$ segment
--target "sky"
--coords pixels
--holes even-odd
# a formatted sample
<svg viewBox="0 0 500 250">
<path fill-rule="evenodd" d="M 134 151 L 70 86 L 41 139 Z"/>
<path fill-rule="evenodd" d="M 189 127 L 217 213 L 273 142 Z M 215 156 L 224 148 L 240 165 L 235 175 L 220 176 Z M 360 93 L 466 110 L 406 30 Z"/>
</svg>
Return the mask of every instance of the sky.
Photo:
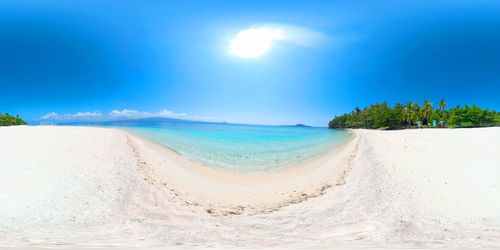
<svg viewBox="0 0 500 250">
<path fill-rule="evenodd" d="M 0 2 L 0 112 L 19 115 L 33 125 L 41 121 L 93 121 L 158 116 L 200 120 L 258 124 L 304 124 L 324 126 L 335 116 L 372 103 L 386 101 L 390 104 L 398 102 L 431 100 L 436 104 L 443 97 L 450 106 L 473 104 L 500 111 L 500 1 L 494 1 L 287 1 L 208 1 L 93 1 L 5 0 Z"/>
</svg>

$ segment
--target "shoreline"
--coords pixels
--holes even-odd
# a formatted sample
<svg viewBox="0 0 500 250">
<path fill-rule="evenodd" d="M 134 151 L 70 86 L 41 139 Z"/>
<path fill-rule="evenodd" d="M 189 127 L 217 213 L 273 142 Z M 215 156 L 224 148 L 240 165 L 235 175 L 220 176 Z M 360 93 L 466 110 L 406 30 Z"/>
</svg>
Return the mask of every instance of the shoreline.
<svg viewBox="0 0 500 250">
<path fill-rule="evenodd" d="M 303 156 L 299 153 L 295 154 L 298 158 L 292 157 L 294 159 L 290 162 L 280 163 L 276 159 L 276 163 L 260 166 L 256 168 L 251 167 L 258 165 L 258 163 L 250 164 L 242 164 L 243 168 L 239 168 L 238 163 L 222 163 L 215 160 L 208 160 L 201 158 L 195 153 L 191 152 L 185 153 L 181 150 L 178 150 L 157 140 L 154 135 L 146 135 L 142 132 L 130 127 L 110 126 L 97 127 L 100 128 L 108 128 L 123 131 L 134 137 L 157 144 L 198 165 L 226 172 L 251 176 L 256 175 L 263 176 L 277 174 L 291 168 L 299 167 L 321 158 L 331 153 L 331 151 L 344 147 L 356 134 L 348 129 L 339 129 L 346 133 L 345 138 L 341 138 L 340 143 L 336 142 L 337 138 L 330 138 L 331 142 L 334 142 L 330 145 L 316 145 L 317 149 L 321 149 L 314 153 Z M 329 129 L 325 127 L 320 129 Z M 231 166 L 236 166 L 236 168 L 232 168 Z M 267 126 L 265 125 L 257 125 L 260 126 Z M 244 168 L 249 166 L 251 168 Z"/>
<path fill-rule="evenodd" d="M 334 153 L 339 153 L 343 149 L 353 140 L 358 136 L 352 129 L 341 129 L 348 132 L 348 137 L 341 143 L 337 145 L 331 147 L 331 149 L 312 157 L 304 161 L 300 161 L 297 163 L 289 166 L 285 166 L 268 170 L 263 171 L 259 170 L 253 171 L 242 170 L 242 171 L 228 169 L 226 168 L 214 166 L 210 166 L 203 163 L 187 157 L 181 153 L 170 147 L 157 142 L 153 139 L 148 138 L 138 133 L 117 127 L 95 127 L 97 128 L 101 128 L 117 130 L 123 132 L 125 132 L 127 136 L 132 137 L 138 140 L 147 142 L 148 145 L 154 147 L 160 147 L 165 149 L 163 150 L 169 151 L 191 163 L 199 167 L 204 168 L 208 168 L 214 170 L 218 172 L 232 174 L 236 175 L 240 175 L 244 177 L 254 176 L 258 176 L 263 177 L 271 175 L 278 175 L 288 171 L 291 169 L 305 167 L 312 164 L 309 163 L 314 162 L 326 157 L 330 156 Z M 87 127 L 85 126 L 77 126 L 80 127 Z"/>
<path fill-rule="evenodd" d="M 195 206 L 215 216 L 236 215 L 252 215 L 262 213 L 268 213 L 289 205 L 298 203 L 323 194 L 329 188 L 344 184 L 344 178 L 349 169 L 349 162 L 355 155 L 359 137 L 356 133 L 350 132 L 350 138 L 330 151 L 307 162 L 283 169 L 266 173 L 240 173 L 206 166 L 184 157 L 173 150 L 161 144 L 128 131 L 117 128 L 108 128 L 123 133 L 127 138 L 127 144 L 133 149 L 138 165 L 150 183 L 169 191 L 172 200 L 188 206 Z"/>
</svg>

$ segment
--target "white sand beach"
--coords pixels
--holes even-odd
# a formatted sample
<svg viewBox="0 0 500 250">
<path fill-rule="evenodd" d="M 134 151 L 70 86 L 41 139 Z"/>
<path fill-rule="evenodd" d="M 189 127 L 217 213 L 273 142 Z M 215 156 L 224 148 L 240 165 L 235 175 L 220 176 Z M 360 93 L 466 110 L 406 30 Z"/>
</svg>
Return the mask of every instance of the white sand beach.
<svg viewBox="0 0 500 250">
<path fill-rule="evenodd" d="M 0 127 L 0 246 L 47 246 L 51 247 L 140 246 L 144 247 L 173 246 L 260 247 L 500 247 L 500 146 L 500 128 L 458 129 L 433 129 L 390 131 L 352 130 L 353 137 L 347 144 L 313 161 L 277 173 L 256 175 L 232 173 L 201 166 L 158 144 L 117 129 L 82 127 L 19 127 Z"/>
</svg>

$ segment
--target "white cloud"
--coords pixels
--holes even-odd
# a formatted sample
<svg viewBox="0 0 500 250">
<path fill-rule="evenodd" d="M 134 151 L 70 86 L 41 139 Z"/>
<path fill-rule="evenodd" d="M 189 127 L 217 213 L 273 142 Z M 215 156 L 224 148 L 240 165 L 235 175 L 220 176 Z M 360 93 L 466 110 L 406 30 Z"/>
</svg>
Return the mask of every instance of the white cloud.
<svg viewBox="0 0 500 250">
<path fill-rule="evenodd" d="M 234 55 L 249 58 L 258 58 L 271 48 L 274 43 L 279 42 L 287 42 L 298 46 L 309 47 L 315 46 L 321 44 L 326 40 L 326 36 L 323 34 L 305 27 L 281 24 L 273 23 L 269 23 L 267 24 L 255 25 L 247 29 L 240 31 L 231 41 L 230 51 Z"/>
<path fill-rule="evenodd" d="M 40 119 L 47 119 L 55 117 L 56 117 L 60 116 L 56 113 L 54 112 L 50 112 L 52 113 L 49 113 L 41 117 Z"/>
<path fill-rule="evenodd" d="M 161 116 L 168 117 L 187 117 L 187 114 L 185 113 L 175 113 L 169 110 L 165 109 L 161 110 L 158 114 Z"/>
<path fill-rule="evenodd" d="M 121 111 L 115 110 L 111 111 L 109 114 L 110 116 L 117 117 L 127 117 L 131 118 L 136 117 L 143 117 L 144 114 L 138 111 L 134 110 L 131 110 L 125 109 Z"/>
<path fill-rule="evenodd" d="M 100 112 L 96 111 L 92 112 L 79 112 L 75 114 L 71 115 L 74 117 L 86 118 L 91 117 L 100 117 L 103 115 Z"/>
<path fill-rule="evenodd" d="M 118 110 L 114 110 L 109 113 L 110 117 L 118 117 L 134 119 L 142 118 L 155 117 L 159 117 L 178 118 L 187 118 L 187 114 L 183 113 L 175 113 L 172 111 L 165 109 L 164 109 L 157 113 L 153 113 L 144 111 L 131 110 L 127 109 L 124 109 L 120 111 Z"/>
<path fill-rule="evenodd" d="M 212 117 L 191 116 L 184 113 L 177 113 L 167 109 L 160 110 L 159 112 L 153 113 L 155 112 L 139 111 L 131 109 L 124 109 L 122 110 L 113 110 L 106 114 L 102 114 L 102 113 L 98 111 L 90 112 L 84 112 L 70 113 L 61 115 L 55 112 L 48 113 L 37 120 L 44 121 L 76 122 L 81 121 L 92 121 L 96 122 L 109 121 L 113 121 L 127 119 L 135 119 L 155 117 L 160 117 L 181 119 L 185 119 L 201 121 L 220 121 Z"/>
<path fill-rule="evenodd" d="M 326 39 L 325 35 L 317 31 L 304 27 L 299 26 L 282 24 L 274 23 L 267 23 L 269 24 L 264 24 L 252 26 L 249 30 L 265 30 L 269 33 L 274 35 L 272 36 L 272 40 L 279 41 L 284 41 L 292 43 L 296 45 L 309 47 L 314 46 L 319 44 Z"/>
<path fill-rule="evenodd" d="M 49 113 L 39 118 L 39 120 L 88 120 L 102 117 L 102 112 L 101 114 L 98 110 L 93 112 L 79 112 L 71 114 L 70 113 L 62 115 L 57 114 L 59 113 L 53 112 Z"/>
<path fill-rule="evenodd" d="M 263 26 L 264 28 L 280 30 L 282 35 L 280 40 L 287 41 L 296 45 L 309 47 L 317 45 L 323 41 L 326 37 L 322 33 L 303 27 L 290 25 L 278 24 L 267 24 Z"/>
</svg>

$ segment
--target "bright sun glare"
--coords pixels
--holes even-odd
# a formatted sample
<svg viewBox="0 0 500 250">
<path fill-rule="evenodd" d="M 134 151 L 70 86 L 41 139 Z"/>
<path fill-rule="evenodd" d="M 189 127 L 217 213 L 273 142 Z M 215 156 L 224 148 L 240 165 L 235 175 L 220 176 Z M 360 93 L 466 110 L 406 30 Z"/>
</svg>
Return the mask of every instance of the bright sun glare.
<svg viewBox="0 0 500 250">
<path fill-rule="evenodd" d="M 283 36 L 282 31 L 278 29 L 262 28 L 255 28 L 241 31 L 231 42 L 231 53 L 238 56 L 249 58 L 256 58 L 260 56 L 268 50 L 274 40 L 282 40 Z"/>
</svg>

